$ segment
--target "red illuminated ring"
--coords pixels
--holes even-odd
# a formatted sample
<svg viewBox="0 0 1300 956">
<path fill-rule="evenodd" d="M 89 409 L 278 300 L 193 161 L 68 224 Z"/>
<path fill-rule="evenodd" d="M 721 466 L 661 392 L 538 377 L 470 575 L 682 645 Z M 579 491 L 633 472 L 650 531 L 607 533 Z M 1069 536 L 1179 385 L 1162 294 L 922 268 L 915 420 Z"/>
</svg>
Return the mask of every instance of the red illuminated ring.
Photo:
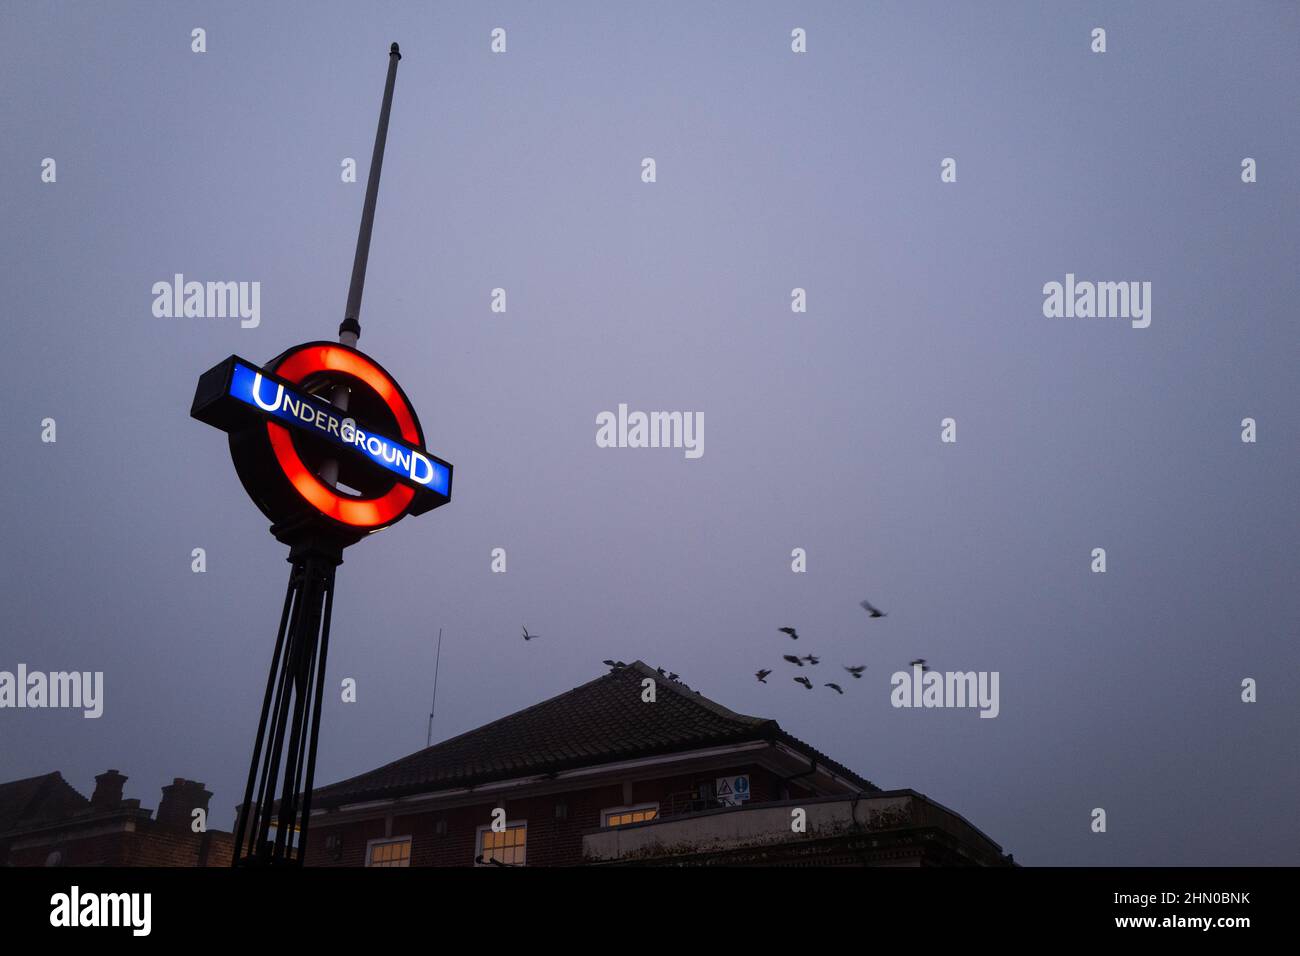
<svg viewBox="0 0 1300 956">
<path fill-rule="evenodd" d="M 398 482 L 385 494 L 377 498 L 363 499 L 341 495 L 318 479 L 303 463 L 294 446 L 289 430 L 284 426 L 268 421 L 267 426 L 269 440 L 280 467 L 301 496 L 316 509 L 339 522 L 357 528 L 377 527 L 397 518 L 413 501 L 414 489 Z M 339 346 L 313 345 L 291 354 L 272 371 L 292 384 L 299 384 L 309 375 L 324 371 L 342 372 L 359 379 L 379 395 L 396 418 L 402 437 L 411 444 L 420 445 L 420 437 L 412 414 L 395 382 L 381 369 L 359 353 Z"/>
</svg>

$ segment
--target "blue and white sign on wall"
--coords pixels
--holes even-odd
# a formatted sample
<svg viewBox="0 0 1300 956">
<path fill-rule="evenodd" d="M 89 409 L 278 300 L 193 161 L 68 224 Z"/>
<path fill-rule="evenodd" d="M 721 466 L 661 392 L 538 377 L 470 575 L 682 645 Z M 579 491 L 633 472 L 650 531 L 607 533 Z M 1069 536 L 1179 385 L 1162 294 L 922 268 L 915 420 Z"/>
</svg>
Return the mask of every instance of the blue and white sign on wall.
<svg viewBox="0 0 1300 956">
<path fill-rule="evenodd" d="M 735 776 L 716 778 L 715 783 L 715 793 L 720 804 L 724 806 L 737 806 L 750 800 L 750 781 L 748 775 L 739 775 Z"/>
</svg>

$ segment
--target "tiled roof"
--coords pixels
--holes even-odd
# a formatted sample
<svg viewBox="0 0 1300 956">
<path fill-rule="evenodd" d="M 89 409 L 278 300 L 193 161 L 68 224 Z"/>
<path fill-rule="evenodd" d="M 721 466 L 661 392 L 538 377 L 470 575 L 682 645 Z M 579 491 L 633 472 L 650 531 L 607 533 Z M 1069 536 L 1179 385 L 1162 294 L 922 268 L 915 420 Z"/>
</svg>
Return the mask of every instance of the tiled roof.
<svg viewBox="0 0 1300 956">
<path fill-rule="evenodd" d="M 496 780 L 556 772 L 624 760 L 757 740 L 779 741 L 807 754 L 867 791 L 879 788 L 784 732 L 775 721 L 735 713 L 677 681 L 668 679 L 638 660 L 562 694 L 358 776 L 315 790 L 312 805 L 319 807 L 476 785 Z M 657 679 L 657 699 L 653 706 L 641 701 L 641 682 L 646 676 Z"/>
<path fill-rule="evenodd" d="M 89 806 L 89 801 L 65 782 L 59 771 L 0 784 L 0 832 L 9 831 L 23 825 L 67 815 L 69 809 L 81 809 Z"/>
</svg>

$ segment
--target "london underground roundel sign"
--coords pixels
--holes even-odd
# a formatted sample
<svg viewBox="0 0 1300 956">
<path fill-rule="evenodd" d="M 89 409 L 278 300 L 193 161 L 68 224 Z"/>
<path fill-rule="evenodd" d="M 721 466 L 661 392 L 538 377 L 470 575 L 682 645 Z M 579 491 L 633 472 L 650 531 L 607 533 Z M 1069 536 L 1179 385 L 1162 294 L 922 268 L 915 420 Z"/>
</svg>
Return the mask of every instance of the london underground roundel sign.
<svg viewBox="0 0 1300 956">
<path fill-rule="evenodd" d="M 346 538 L 355 538 L 390 525 L 408 514 L 419 515 L 450 501 L 452 465 L 426 450 L 418 417 L 401 387 L 377 362 L 355 348 L 332 342 L 313 342 L 291 348 L 262 367 L 233 355 L 200 377 L 191 416 L 228 432 L 232 458 L 246 491 L 266 516 L 278 525 L 314 525 Z"/>
</svg>

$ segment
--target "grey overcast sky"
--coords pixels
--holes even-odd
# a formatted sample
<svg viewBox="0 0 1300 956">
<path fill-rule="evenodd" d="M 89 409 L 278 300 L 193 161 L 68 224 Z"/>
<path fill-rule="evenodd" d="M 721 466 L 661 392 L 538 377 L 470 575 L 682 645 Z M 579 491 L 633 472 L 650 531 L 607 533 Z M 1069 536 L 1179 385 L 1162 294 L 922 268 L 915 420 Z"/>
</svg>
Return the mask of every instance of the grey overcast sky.
<svg viewBox="0 0 1300 956">
<path fill-rule="evenodd" d="M 453 503 L 351 548 L 340 571 L 327 685 L 357 679 L 355 705 L 327 694 L 317 780 L 325 784 L 423 747 L 438 627 L 445 628 L 435 737 L 448 737 L 593 679 L 607 656 L 665 666 L 726 707 L 769 718 L 885 788 L 914 788 L 956 810 L 1026 864 L 1297 864 L 1300 860 L 1297 321 L 1300 10 L 1294 3 L 574 3 L 235 4 L 231 3 L 4 4 L 0 11 L 3 328 L 0 441 L 9 478 L 0 517 L 0 669 L 104 671 L 105 713 L 96 721 L 72 711 L 0 710 L 0 780 L 58 771 L 85 793 L 109 766 L 148 807 L 175 775 L 204 781 L 215 793 L 213 823 L 229 828 L 248 763 L 288 565 L 235 476 L 223 435 L 187 417 L 197 375 L 233 352 L 263 362 L 299 341 L 333 337 L 342 313 L 390 41 L 403 46 L 363 311 L 361 346 L 401 380 L 422 417 L 429 447 L 457 466 Z M 891 708 L 889 675 L 919 655 L 937 669 L 1000 672 L 1000 714 Z M 261 321 L 153 317 L 151 285 L 173 277 L 261 282 Z M 618 407 L 703 413 L 706 451 L 597 448 L 595 416 Z M 1043 286 L 1070 273 L 1085 281 L 1150 281 L 1152 322 L 1043 316 Z M 828 676 L 845 663 L 870 667 L 841 697 L 795 686 L 780 659 L 789 623 Z M 340 182 L 343 158 L 358 159 L 359 183 Z M 856 604 L 866 596 L 889 614 L 870 622 Z M 1092 808 L 1108 810 L 1108 833 L 1090 833 Z M 490 573 L 492 548 L 507 549 L 508 573 Z M 492 28 L 507 29 L 507 53 L 489 51 Z M 791 549 L 807 549 L 807 573 L 791 573 Z M 1258 703 L 1240 701 L 1242 679 L 1258 680 Z M 807 30 L 807 54 L 791 53 L 792 28 Z M 207 573 L 191 573 L 192 548 L 207 549 Z M 494 287 L 507 289 L 507 313 L 489 311 Z M 1107 573 L 1089 571 L 1094 547 L 1107 549 Z M 1090 52 L 1092 28 L 1107 29 L 1107 52 Z M 939 182 L 944 157 L 957 159 L 957 182 Z M 792 288 L 807 289 L 807 313 L 791 312 Z M 1258 442 L 1242 443 L 1242 418 L 1257 419 Z M 641 182 L 642 158 L 657 160 L 657 183 Z M 1258 182 L 1242 183 L 1242 158 L 1257 160 Z M 57 443 L 41 443 L 43 418 L 57 420 Z M 945 417 L 957 420 L 957 443 L 939 441 Z M 194 27 L 206 29 L 207 53 L 190 52 Z M 43 158 L 57 160 L 57 182 L 41 182 Z"/>
</svg>

